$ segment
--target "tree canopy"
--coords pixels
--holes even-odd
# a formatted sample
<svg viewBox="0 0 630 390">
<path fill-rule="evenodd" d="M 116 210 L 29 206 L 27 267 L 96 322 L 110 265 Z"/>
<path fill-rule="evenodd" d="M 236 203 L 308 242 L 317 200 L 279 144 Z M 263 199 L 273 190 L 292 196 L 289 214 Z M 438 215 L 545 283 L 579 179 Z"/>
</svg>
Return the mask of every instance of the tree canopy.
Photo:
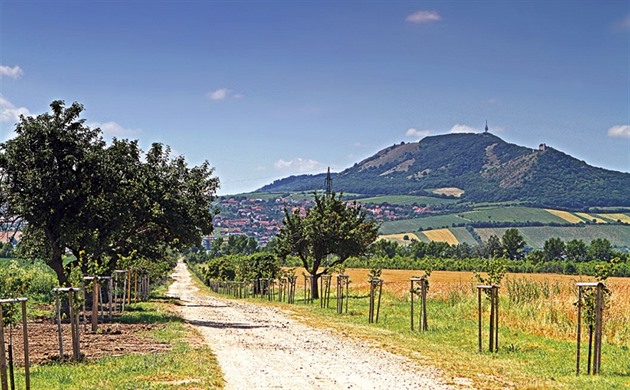
<svg viewBox="0 0 630 390">
<path fill-rule="evenodd" d="M 144 154 L 136 141 L 114 139 L 109 146 L 103 139 L 100 129 L 90 129 L 80 117 L 84 106 L 75 102 L 68 108 L 63 101 L 52 101 L 51 112 L 32 117 L 21 116 L 16 128 L 16 137 L 0 145 L 1 193 L 7 204 L 7 212 L 19 216 L 27 225 L 23 232 L 24 252 L 43 259 L 56 271 L 60 284 L 67 284 L 67 271 L 62 264 L 62 257 L 68 249 L 76 256 L 81 267 L 95 272 L 113 268 L 118 260 L 135 258 L 155 261 L 165 254 L 167 248 L 178 248 L 200 244 L 202 234 L 211 234 L 214 211 L 209 208 L 219 184 L 207 162 L 195 167 L 189 167 L 183 157 L 171 157 L 169 148 L 156 143 Z"/>
<path fill-rule="evenodd" d="M 304 210 L 297 209 L 293 210 L 285 209 L 282 227 L 277 236 L 277 250 L 280 256 L 295 255 L 300 259 L 304 267 L 313 277 L 313 288 L 311 289 L 313 298 L 318 298 L 317 279 L 330 268 L 342 263 L 350 257 L 364 254 L 377 237 L 379 226 L 374 220 L 368 219 L 365 212 L 360 205 L 355 202 L 351 203 L 344 202 L 342 194 L 337 195 L 333 193 L 320 196 L 315 194 L 314 205 L 310 209 Z"/>
</svg>

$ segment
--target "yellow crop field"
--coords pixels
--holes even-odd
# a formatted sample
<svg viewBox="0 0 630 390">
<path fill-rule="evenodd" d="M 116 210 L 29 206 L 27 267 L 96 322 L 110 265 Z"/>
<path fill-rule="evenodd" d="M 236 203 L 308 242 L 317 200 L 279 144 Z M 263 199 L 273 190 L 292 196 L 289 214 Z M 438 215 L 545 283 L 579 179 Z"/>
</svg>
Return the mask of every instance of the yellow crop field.
<svg viewBox="0 0 630 390">
<path fill-rule="evenodd" d="M 618 213 L 612 214 L 613 213 L 609 214 L 600 214 L 598 215 L 602 217 L 613 221 L 618 221 L 618 220 L 624 223 L 630 223 L 630 216 L 623 214 Z"/>
<path fill-rule="evenodd" d="M 570 223 L 577 223 L 584 222 L 582 219 L 571 213 L 565 211 L 550 209 L 544 209 L 548 212 L 560 218 L 561 218 Z"/>
<path fill-rule="evenodd" d="M 585 213 L 581 213 L 577 212 L 575 214 L 587 220 L 588 221 L 594 221 L 597 223 L 607 223 L 609 222 L 605 220 L 596 216 L 597 215 L 593 215 Z"/>
<path fill-rule="evenodd" d="M 379 236 L 379 239 L 383 239 L 391 241 L 394 241 L 400 244 L 407 245 L 413 240 L 420 241 L 416 234 L 414 233 L 401 233 L 397 234 L 393 234 L 383 235 Z M 405 236 L 407 236 L 407 240 L 404 239 Z"/>
<path fill-rule="evenodd" d="M 573 275 L 547 274 L 521 274 L 507 273 L 501 285 L 500 294 L 503 306 L 502 323 L 517 329 L 523 329 L 542 336 L 571 340 L 575 337 L 573 332 L 576 319 L 576 308 L 574 304 L 577 297 L 576 282 L 593 281 L 593 277 Z M 605 283 L 612 293 L 606 297 L 607 302 L 605 310 L 606 324 L 604 332 L 608 343 L 616 345 L 626 345 L 630 336 L 627 323 L 630 323 L 630 278 L 611 277 Z M 430 288 L 428 294 L 429 300 L 471 302 L 470 311 L 474 310 L 477 280 L 472 272 L 433 271 L 429 277 Z M 401 299 L 408 300 L 410 295 L 410 278 L 423 276 L 424 270 L 398 270 L 382 269 L 383 291 Z M 368 269 L 346 269 L 344 273 L 349 275 L 351 283 L 350 288 L 357 294 L 366 296 L 369 292 Z M 525 304 L 508 303 L 520 296 L 529 298 L 528 304 L 534 308 L 525 316 L 517 310 L 512 310 L 510 306 L 518 307 Z M 301 292 L 304 284 L 304 278 L 299 277 L 297 291 Z M 525 295 L 533 289 L 539 292 L 535 297 Z M 333 298 L 336 280 L 333 275 Z M 300 274 L 304 269 L 298 269 L 296 273 Z"/>
<path fill-rule="evenodd" d="M 423 232 L 428 239 L 432 241 L 436 241 L 445 242 L 451 245 L 457 245 L 459 242 L 452 232 L 448 229 L 438 229 L 434 230 L 428 230 Z"/>
</svg>

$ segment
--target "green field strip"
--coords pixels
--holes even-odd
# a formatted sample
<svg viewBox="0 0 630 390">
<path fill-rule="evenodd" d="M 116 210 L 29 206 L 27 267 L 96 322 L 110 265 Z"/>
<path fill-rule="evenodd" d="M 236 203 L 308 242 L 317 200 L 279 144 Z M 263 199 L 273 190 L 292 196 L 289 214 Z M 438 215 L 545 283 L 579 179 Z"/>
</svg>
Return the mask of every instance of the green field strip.
<svg viewBox="0 0 630 390">
<path fill-rule="evenodd" d="M 457 227 L 455 228 L 450 228 L 450 230 L 460 243 L 465 243 L 471 245 L 475 245 L 479 244 L 477 242 L 470 232 L 464 227 Z"/>
<path fill-rule="evenodd" d="M 540 249 L 544 247 L 544 242 L 550 238 L 558 237 L 566 242 L 570 241 L 574 239 L 579 239 L 588 244 L 594 239 L 599 238 L 604 238 L 609 240 L 614 247 L 626 247 L 630 248 L 630 226 L 624 225 L 582 225 L 584 226 L 566 227 L 554 227 L 550 226 L 540 227 L 525 227 L 517 228 L 526 241 L 527 245 L 535 249 Z M 491 235 L 495 235 L 500 238 L 508 228 L 479 228 L 475 230 L 485 243 Z"/>
<path fill-rule="evenodd" d="M 516 206 L 512 207 L 485 208 L 480 210 L 475 210 L 462 213 L 461 217 L 468 219 L 475 222 L 530 222 L 551 223 L 566 224 L 567 221 L 559 217 L 554 215 L 543 209 Z"/>
<path fill-rule="evenodd" d="M 369 203 L 376 204 L 380 204 L 387 203 L 393 205 L 411 205 L 415 204 L 420 205 L 424 204 L 425 205 L 448 204 L 456 202 L 458 200 L 436 197 L 407 195 L 389 195 L 385 196 L 379 196 L 355 199 L 359 202 L 365 204 Z"/>
<path fill-rule="evenodd" d="M 465 223 L 468 221 L 456 215 L 451 214 L 449 215 L 441 215 L 393 221 L 388 221 L 383 223 L 379 231 L 380 234 L 389 234 L 409 232 L 416 232 L 420 229 L 429 229 L 446 228 L 451 227 L 455 224 Z"/>
</svg>

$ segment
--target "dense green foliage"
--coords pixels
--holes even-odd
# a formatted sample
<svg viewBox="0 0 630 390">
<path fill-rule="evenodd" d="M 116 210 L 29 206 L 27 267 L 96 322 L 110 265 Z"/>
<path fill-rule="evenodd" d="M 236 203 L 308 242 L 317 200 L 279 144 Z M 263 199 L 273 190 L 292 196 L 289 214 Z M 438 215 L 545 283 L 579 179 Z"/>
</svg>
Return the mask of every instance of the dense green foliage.
<svg viewBox="0 0 630 390">
<path fill-rule="evenodd" d="M 29 300 L 28 304 L 39 303 L 50 303 L 52 300 L 52 289 L 57 285 L 55 275 L 50 268 L 43 263 L 38 261 L 32 262 L 26 262 L 11 259 L 13 260 L 0 260 L 0 299 L 25 297 Z M 5 323 L 15 323 L 16 319 L 19 314 L 19 306 L 8 304 L 2 306 L 3 314 Z"/>
<path fill-rule="evenodd" d="M 219 257 L 214 257 L 198 253 L 197 254 L 189 253 L 186 256 L 186 260 L 189 266 L 193 271 L 205 284 L 209 284 L 211 280 L 234 281 L 248 281 L 263 278 L 276 278 L 280 270 L 280 263 L 278 258 L 273 253 L 267 252 L 254 253 L 256 254 L 246 255 L 241 254 L 233 255 L 227 255 Z"/>
<path fill-rule="evenodd" d="M 487 202 L 520 201 L 530 205 L 539 205 L 579 209 L 591 206 L 630 206 L 630 174 L 596 168 L 552 148 L 534 150 L 508 143 L 489 133 L 477 134 L 452 134 L 427 137 L 416 143 L 394 145 L 361 162 L 333 176 L 334 186 L 345 191 L 372 196 L 383 195 L 422 195 L 435 188 L 456 187 L 465 191 L 460 202 Z M 324 189 L 325 174 L 294 176 L 273 182 L 258 191 L 266 192 L 310 191 Z"/>
<path fill-rule="evenodd" d="M 373 220 L 368 219 L 365 212 L 360 205 L 355 202 L 351 204 L 345 203 L 342 196 L 333 193 L 320 196 L 315 193 L 314 206 L 304 211 L 300 210 L 286 210 L 282 228 L 276 237 L 276 251 L 283 259 L 290 255 L 297 256 L 301 261 L 303 267 L 313 276 L 312 280 L 313 286 L 312 290 L 313 298 L 318 298 L 317 282 L 319 277 L 331 268 L 341 264 L 352 256 L 359 256 L 366 252 L 367 248 L 377 238 L 378 226 Z"/>
<path fill-rule="evenodd" d="M 52 112 L 33 117 L 21 117 L 15 131 L 17 136 L 0 145 L 0 200 L 9 207 L 2 210 L 5 217 L 16 217 L 26 222 L 19 252 L 22 257 L 43 259 L 56 273 L 60 284 L 67 284 L 69 271 L 64 265 L 62 258 L 66 250 L 70 250 L 77 260 L 71 265 L 80 266 L 83 273 L 102 274 L 116 268 L 119 261 L 126 264 L 145 267 L 147 263 L 164 261 L 168 256 L 168 248 L 183 249 L 199 243 L 202 235 L 211 233 L 214 212 L 210 207 L 219 182 L 212 176 L 213 170 L 206 162 L 196 167 L 189 167 L 183 157 L 171 157 L 170 148 L 156 143 L 144 154 L 136 141 L 114 139 L 108 146 L 102 138 L 100 129 L 90 129 L 80 117 L 84 107 L 76 102 L 66 108 L 63 101 L 55 101 L 50 104 Z"/>
<path fill-rule="evenodd" d="M 492 236 L 482 245 L 473 246 L 466 244 L 449 245 L 443 242 L 425 242 L 413 240 L 409 245 L 404 246 L 392 241 L 380 240 L 372 245 L 368 256 L 350 258 L 344 265 L 353 268 L 414 269 L 428 269 L 458 271 L 475 271 L 482 270 L 489 259 L 505 257 L 505 264 L 509 272 L 529 273 L 550 273 L 595 275 L 604 267 L 610 270 L 612 276 L 630 276 L 630 263 L 628 255 L 615 250 L 607 239 L 597 239 L 588 244 L 580 240 L 572 240 L 566 243 L 557 238 L 552 238 L 547 241 L 545 249 L 532 251 L 526 254 L 522 251 L 525 243 L 516 229 L 509 229 L 502 237 Z M 291 265 L 297 265 L 294 261 Z"/>
</svg>

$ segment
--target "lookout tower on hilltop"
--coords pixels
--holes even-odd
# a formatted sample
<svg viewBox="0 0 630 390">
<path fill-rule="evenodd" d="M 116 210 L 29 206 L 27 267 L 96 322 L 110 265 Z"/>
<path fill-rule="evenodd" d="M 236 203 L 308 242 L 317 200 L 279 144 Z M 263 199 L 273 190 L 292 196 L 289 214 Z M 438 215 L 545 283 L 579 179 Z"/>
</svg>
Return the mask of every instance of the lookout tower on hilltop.
<svg viewBox="0 0 630 390">
<path fill-rule="evenodd" d="M 487 121 L 486 119 L 485 129 L 484 133 L 488 133 L 489 130 Z"/>
</svg>

